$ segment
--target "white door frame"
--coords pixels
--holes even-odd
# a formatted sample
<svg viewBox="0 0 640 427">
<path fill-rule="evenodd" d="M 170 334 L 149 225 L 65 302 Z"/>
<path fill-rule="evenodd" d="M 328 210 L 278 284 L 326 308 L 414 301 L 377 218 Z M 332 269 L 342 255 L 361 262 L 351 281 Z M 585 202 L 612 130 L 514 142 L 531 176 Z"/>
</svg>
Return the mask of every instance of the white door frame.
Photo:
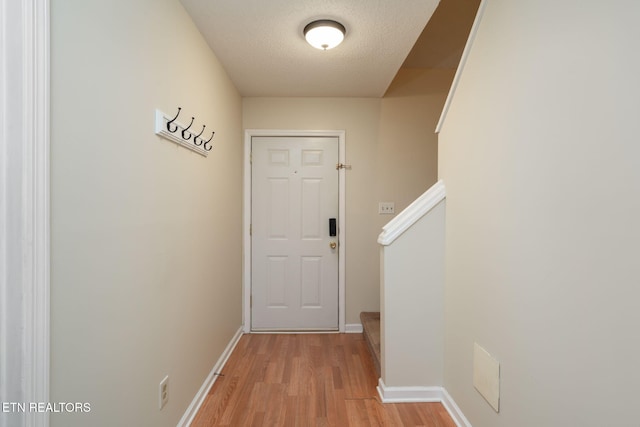
<svg viewBox="0 0 640 427">
<path fill-rule="evenodd" d="M 11 400 L 19 402 L 48 402 L 50 356 L 49 331 L 49 243 L 50 239 L 49 208 L 49 75 L 49 0 L 0 0 L 0 112 L 0 182 L 4 185 L 0 190 L 0 397 L 11 396 Z M 5 416 L 11 416 L 16 425 L 32 427 L 45 427 L 49 425 L 49 413 L 24 412 L 0 415 L 0 424 L 4 425 Z"/>
<path fill-rule="evenodd" d="M 272 137 L 276 136 L 291 137 L 337 137 L 339 142 L 339 163 L 344 164 L 346 160 L 345 137 L 345 130 L 298 130 L 246 129 L 244 140 L 244 192 L 243 215 L 243 318 L 245 334 L 251 332 L 251 238 L 250 234 L 251 214 L 251 202 L 252 198 L 251 189 L 251 145 L 252 137 Z M 345 168 L 339 168 L 339 205 L 338 232 L 339 252 L 338 267 L 339 271 L 338 278 L 338 294 L 339 332 L 344 333 L 346 316 L 345 309 L 345 271 L 346 235 L 345 231 L 346 201 Z"/>
</svg>

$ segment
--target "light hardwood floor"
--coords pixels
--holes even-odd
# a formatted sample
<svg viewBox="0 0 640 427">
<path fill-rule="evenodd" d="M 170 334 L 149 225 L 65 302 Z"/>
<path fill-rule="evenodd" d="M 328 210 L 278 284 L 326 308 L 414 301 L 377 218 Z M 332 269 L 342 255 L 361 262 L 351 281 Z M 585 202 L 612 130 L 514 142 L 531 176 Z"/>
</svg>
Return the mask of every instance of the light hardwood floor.
<svg viewBox="0 0 640 427">
<path fill-rule="evenodd" d="M 411 426 L 457 427 L 441 403 L 418 403 L 382 404 L 376 390 L 377 378 L 372 360 L 362 334 L 249 334 L 242 337 L 200 409 L 193 423 L 192 427 L 217 426 L 243 427 L 248 426 Z"/>
</svg>

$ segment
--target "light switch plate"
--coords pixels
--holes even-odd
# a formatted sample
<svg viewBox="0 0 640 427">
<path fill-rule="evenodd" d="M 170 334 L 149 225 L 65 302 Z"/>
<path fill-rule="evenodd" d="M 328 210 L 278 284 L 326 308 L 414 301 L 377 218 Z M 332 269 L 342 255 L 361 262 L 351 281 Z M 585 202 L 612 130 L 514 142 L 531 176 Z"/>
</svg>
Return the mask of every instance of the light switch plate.
<svg viewBox="0 0 640 427">
<path fill-rule="evenodd" d="M 473 367 L 473 384 L 476 389 L 493 408 L 497 412 L 499 412 L 500 382 L 500 369 L 499 362 L 495 359 L 483 348 L 474 342 Z"/>
<path fill-rule="evenodd" d="M 169 377 L 165 376 L 162 380 L 159 385 L 159 409 L 163 409 L 164 407 L 167 403 L 169 398 L 169 394 L 168 385 Z"/>
<path fill-rule="evenodd" d="M 379 202 L 379 209 L 378 213 L 381 214 L 394 214 L 395 212 L 395 203 L 393 202 Z"/>
</svg>

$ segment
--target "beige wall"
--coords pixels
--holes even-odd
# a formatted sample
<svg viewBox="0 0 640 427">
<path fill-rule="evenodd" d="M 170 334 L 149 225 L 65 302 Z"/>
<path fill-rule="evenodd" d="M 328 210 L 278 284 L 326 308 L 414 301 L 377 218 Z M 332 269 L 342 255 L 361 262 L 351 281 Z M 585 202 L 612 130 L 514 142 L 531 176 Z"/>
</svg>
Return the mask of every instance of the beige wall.
<svg viewBox="0 0 640 427">
<path fill-rule="evenodd" d="M 175 426 L 241 323 L 241 233 L 242 155 L 241 98 L 177 0 L 111 0 L 107 2 L 52 0 L 52 83 L 51 182 L 52 214 L 51 340 L 51 400 L 57 402 L 90 402 L 90 414 L 53 414 L 51 426 Z M 184 117 L 195 115 L 197 125 L 216 131 L 214 148 L 207 159 L 154 134 L 154 112 L 157 107 L 171 115 L 181 106 Z M 158 408 L 158 384 L 165 375 L 170 375 L 169 404 L 160 412 Z"/>
<path fill-rule="evenodd" d="M 380 200 L 396 200 L 396 213 L 406 207 L 429 188 L 437 181 L 437 136 L 434 132 L 455 71 L 440 69 L 401 69 L 382 100 L 381 121 L 379 126 L 381 143 L 378 148 L 378 156 L 381 160 L 376 179 L 377 193 Z M 381 217 L 380 227 L 386 223 L 389 218 Z"/>
<path fill-rule="evenodd" d="M 444 234 L 445 202 L 441 201 L 388 246 L 381 246 L 382 277 L 381 290 L 381 376 L 386 387 L 406 387 L 419 386 L 424 387 L 443 386 L 444 326 Z"/>
<path fill-rule="evenodd" d="M 447 188 L 446 236 L 445 386 L 474 427 L 603 426 L 637 426 L 637 407 L 640 372 L 638 368 L 640 309 L 640 264 L 638 258 L 640 203 L 639 86 L 640 62 L 637 53 L 639 4 L 628 2 L 562 2 L 543 0 L 532 2 L 488 1 L 484 17 L 440 136 L 440 172 Z M 471 368 L 474 341 L 482 346 L 501 363 L 500 411 L 497 415 L 473 388 Z"/>
<path fill-rule="evenodd" d="M 433 184 L 437 177 L 437 140 L 434 131 L 452 76 L 452 71 L 432 70 L 402 70 L 384 99 L 372 98 L 243 98 L 243 128 L 251 129 L 346 130 L 346 163 L 353 166 L 346 174 L 347 221 L 346 286 L 346 324 L 360 323 L 359 312 L 379 310 L 379 249 L 376 241 L 382 226 L 393 217 L 377 214 L 379 201 L 394 201 L 398 213 Z"/>
</svg>

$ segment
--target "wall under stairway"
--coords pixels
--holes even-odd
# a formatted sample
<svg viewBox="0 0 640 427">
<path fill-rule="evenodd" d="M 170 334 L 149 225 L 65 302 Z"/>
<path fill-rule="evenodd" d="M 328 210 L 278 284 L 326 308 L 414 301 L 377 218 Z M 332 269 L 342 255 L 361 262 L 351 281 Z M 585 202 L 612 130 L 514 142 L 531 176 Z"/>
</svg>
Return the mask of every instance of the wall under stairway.
<svg viewBox="0 0 640 427">
<path fill-rule="evenodd" d="M 386 226 L 378 241 L 381 245 L 381 367 L 382 381 L 386 387 L 439 387 L 443 385 L 444 353 L 444 249 L 445 214 L 444 185 L 440 181 Z"/>
</svg>

